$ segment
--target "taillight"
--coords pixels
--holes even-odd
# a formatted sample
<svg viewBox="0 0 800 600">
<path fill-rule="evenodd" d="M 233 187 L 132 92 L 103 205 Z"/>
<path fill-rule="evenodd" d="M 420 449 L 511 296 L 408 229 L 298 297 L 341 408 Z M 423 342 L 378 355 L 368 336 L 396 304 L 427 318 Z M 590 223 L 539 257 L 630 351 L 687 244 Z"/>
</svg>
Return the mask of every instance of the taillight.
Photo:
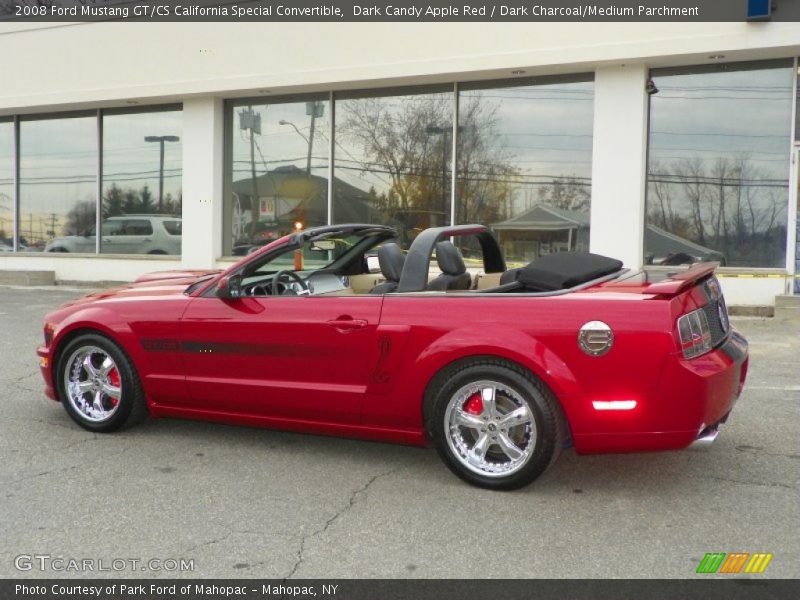
<svg viewBox="0 0 800 600">
<path fill-rule="evenodd" d="M 712 341 L 711 334 L 707 318 L 703 309 L 699 309 L 681 316 L 678 320 L 678 327 L 682 351 L 685 358 L 689 359 L 694 358 L 709 352 L 712 348 Z"/>
</svg>

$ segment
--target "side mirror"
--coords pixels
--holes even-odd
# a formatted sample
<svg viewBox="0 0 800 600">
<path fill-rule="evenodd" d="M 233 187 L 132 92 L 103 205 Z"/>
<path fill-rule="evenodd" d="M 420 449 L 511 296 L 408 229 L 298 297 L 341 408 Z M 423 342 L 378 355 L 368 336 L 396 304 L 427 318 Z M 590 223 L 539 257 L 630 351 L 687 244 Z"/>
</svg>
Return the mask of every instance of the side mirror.
<svg viewBox="0 0 800 600">
<path fill-rule="evenodd" d="M 229 299 L 237 299 L 241 297 L 242 293 L 241 286 L 242 278 L 241 274 L 234 274 L 223 277 L 217 285 L 216 295 L 220 298 Z"/>
<path fill-rule="evenodd" d="M 335 240 L 324 239 L 313 242 L 310 246 L 310 250 L 316 252 L 328 252 L 336 250 L 337 245 Z"/>
</svg>

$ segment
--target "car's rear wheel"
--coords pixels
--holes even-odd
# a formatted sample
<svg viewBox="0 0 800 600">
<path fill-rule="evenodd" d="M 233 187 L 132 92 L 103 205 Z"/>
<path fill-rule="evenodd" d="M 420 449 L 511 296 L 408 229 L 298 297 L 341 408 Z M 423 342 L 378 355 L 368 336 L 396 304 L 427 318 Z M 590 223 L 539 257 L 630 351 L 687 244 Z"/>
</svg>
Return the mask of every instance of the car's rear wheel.
<svg viewBox="0 0 800 600">
<path fill-rule="evenodd" d="M 98 432 L 110 432 L 139 422 L 146 416 L 147 410 L 141 383 L 130 359 L 119 346 L 104 336 L 93 334 L 84 334 L 71 341 L 60 353 L 56 376 L 61 401 L 71 418 L 87 430 Z"/>
<path fill-rule="evenodd" d="M 543 473 L 557 458 L 563 445 L 565 425 L 560 405 L 548 388 L 528 371 L 511 362 L 487 357 L 466 361 L 441 373 L 431 384 L 426 399 L 426 427 L 440 455 L 452 472 L 471 484 L 492 489 L 515 489 L 527 485 Z"/>
</svg>

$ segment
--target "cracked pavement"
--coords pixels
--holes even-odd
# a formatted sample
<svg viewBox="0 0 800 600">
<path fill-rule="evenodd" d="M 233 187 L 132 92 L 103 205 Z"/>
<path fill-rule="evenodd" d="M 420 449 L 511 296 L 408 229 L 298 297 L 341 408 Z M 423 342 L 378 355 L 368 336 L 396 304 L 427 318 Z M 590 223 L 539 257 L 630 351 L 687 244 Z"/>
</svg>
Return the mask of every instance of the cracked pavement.
<svg viewBox="0 0 800 600">
<path fill-rule="evenodd" d="M 18 554 L 43 554 L 67 558 L 194 559 L 195 572 L 178 573 L 127 571 L 99 576 L 312 578 L 357 577 L 690 577 L 706 552 L 771 552 L 775 555 L 764 576 L 794 578 L 800 574 L 800 547 L 798 497 L 800 406 L 800 322 L 776 319 L 733 319 L 752 344 L 748 386 L 716 443 L 707 449 L 667 453 L 578 457 L 569 449 L 549 472 L 527 489 L 504 494 L 471 488 L 450 474 L 432 450 L 205 423 L 162 419 L 113 435 L 94 435 L 75 426 L 61 407 L 43 396 L 35 350 L 41 339 L 41 319 L 47 311 L 79 294 L 76 290 L 0 287 L 0 394 L 5 410 L 0 426 L 0 577 L 93 577 L 98 573 L 18 572 L 13 565 Z"/>
</svg>

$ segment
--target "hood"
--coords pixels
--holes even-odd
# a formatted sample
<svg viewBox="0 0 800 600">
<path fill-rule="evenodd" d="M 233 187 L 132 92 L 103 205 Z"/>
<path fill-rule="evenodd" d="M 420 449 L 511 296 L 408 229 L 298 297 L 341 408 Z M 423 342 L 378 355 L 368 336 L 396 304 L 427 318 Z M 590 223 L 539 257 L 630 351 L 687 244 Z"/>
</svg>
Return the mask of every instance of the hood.
<svg viewBox="0 0 800 600">
<path fill-rule="evenodd" d="M 210 275 L 216 275 L 222 271 L 219 269 L 207 270 L 197 270 L 174 270 L 153 272 L 144 274 L 136 279 L 135 283 L 142 283 L 163 282 L 169 285 L 178 285 L 178 282 L 186 281 L 187 286 L 202 277 Z"/>
<path fill-rule="evenodd" d="M 154 299 L 152 300 L 174 296 L 182 297 L 187 287 L 206 276 L 218 274 L 219 270 L 172 271 L 147 274 L 141 277 L 134 282 L 98 291 L 68 302 L 58 310 L 97 302 Z"/>
</svg>

